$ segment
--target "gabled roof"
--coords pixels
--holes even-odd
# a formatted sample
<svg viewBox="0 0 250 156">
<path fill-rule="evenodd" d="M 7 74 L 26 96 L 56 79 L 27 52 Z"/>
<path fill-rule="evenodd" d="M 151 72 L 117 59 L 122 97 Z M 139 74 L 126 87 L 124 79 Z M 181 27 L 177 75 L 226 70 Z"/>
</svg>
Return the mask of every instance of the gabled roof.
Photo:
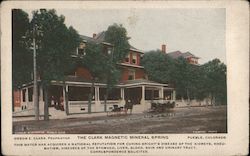
<svg viewBox="0 0 250 156">
<path fill-rule="evenodd" d="M 105 31 L 103 31 L 99 33 L 93 38 L 88 36 L 82 35 L 80 35 L 80 37 L 83 41 L 87 42 L 102 43 L 111 45 L 110 43 L 106 42 L 105 41 Z M 137 52 L 144 53 L 143 51 L 136 48 L 130 45 L 130 50 Z"/>
<path fill-rule="evenodd" d="M 101 43 L 101 42 L 105 42 L 105 31 L 103 31 L 99 33 L 93 38 L 98 42 Z"/>
<path fill-rule="evenodd" d="M 191 53 L 190 52 L 186 52 L 181 55 L 185 58 L 193 57 L 194 58 L 199 58 L 197 57 Z"/>
<path fill-rule="evenodd" d="M 89 41 L 94 42 L 94 39 L 88 36 L 82 35 L 80 35 L 80 37 L 84 42 L 88 42 Z"/>
<path fill-rule="evenodd" d="M 175 51 L 173 52 L 167 53 L 167 55 L 174 59 L 176 59 L 180 57 L 187 58 L 191 57 L 199 59 L 198 58 L 200 57 L 197 57 L 191 53 L 190 52 L 186 52 L 184 53 L 179 51 Z"/>
<path fill-rule="evenodd" d="M 178 58 L 182 56 L 182 52 L 178 51 L 174 51 L 174 52 L 167 53 L 167 55 L 174 59 Z"/>
</svg>

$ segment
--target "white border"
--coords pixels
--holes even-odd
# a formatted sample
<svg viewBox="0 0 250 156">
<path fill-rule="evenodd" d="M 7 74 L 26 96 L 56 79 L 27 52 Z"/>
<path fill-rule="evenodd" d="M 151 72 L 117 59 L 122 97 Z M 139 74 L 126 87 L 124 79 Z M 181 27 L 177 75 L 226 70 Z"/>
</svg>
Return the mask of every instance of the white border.
<svg viewBox="0 0 250 156">
<path fill-rule="evenodd" d="M 114 8 L 118 9 L 131 8 L 213 8 L 226 8 L 226 40 L 227 58 L 228 102 L 228 133 L 224 135 L 227 137 L 226 143 L 227 143 L 226 147 L 215 148 L 207 147 L 198 151 L 182 151 L 187 155 L 245 155 L 248 153 L 249 123 L 249 108 L 248 102 L 249 96 L 249 4 L 245 1 L 190 1 L 186 2 L 182 1 L 158 1 L 154 2 L 150 1 L 125 1 L 121 2 L 113 1 L 114 2 L 108 1 L 101 2 L 89 1 L 85 2 L 81 1 L 35 1 L 3 1 L 1 7 L 1 30 L 2 34 L 1 39 L 1 69 L 2 117 L 2 148 L 4 154 L 13 155 L 25 155 L 37 153 L 45 155 L 62 154 L 71 154 L 73 155 L 82 154 L 82 152 L 73 151 L 69 151 L 62 153 L 52 153 L 49 151 L 36 150 L 36 148 L 26 148 L 16 149 L 13 145 L 14 141 L 11 129 L 12 122 L 11 103 L 11 68 L 11 8 L 19 8 L 32 9 L 45 8 L 76 9 L 80 8 L 85 9 L 107 9 Z M 179 141 L 186 140 L 187 134 L 182 134 L 180 135 L 170 134 L 171 140 Z M 167 151 L 164 153 L 155 153 L 155 155 L 164 155 L 168 154 L 173 155 L 184 155 L 176 151 Z M 70 135 L 74 138 L 76 136 Z"/>
</svg>

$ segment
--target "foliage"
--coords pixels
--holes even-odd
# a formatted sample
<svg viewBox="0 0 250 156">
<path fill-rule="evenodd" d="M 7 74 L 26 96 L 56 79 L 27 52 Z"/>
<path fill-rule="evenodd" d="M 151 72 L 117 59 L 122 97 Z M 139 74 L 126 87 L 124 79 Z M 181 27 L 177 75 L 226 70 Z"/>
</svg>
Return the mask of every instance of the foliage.
<svg viewBox="0 0 250 156">
<path fill-rule="evenodd" d="M 92 81 L 91 92 L 89 93 L 88 108 L 88 112 L 91 113 L 91 103 L 94 92 L 94 84 L 96 80 L 100 81 L 100 80 L 102 77 L 104 69 L 106 65 L 106 57 L 104 57 L 104 53 L 102 52 L 103 48 L 104 47 L 100 44 L 99 44 L 92 42 L 87 42 L 86 44 L 85 53 L 84 55 L 79 61 L 81 65 L 87 68 L 90 73 L 92 77 Z"/>
<path fill-rule="evenodd" d="M 206 98 L 209 98 L 217 104 L 226 104 L 226 94 L 227 96 L 226 89 L 226 64 L 221 63 L 219 59 L 215 59 L 201 66 L 189 64 L 184 58 L 179 58 L 175 60 L 171 59 L 165 54 L 159 51 L 152 51 L 145 53 L 143 58 L 142 63 L 149 78 L 151 80 L 162 83 L 168 83 L 176 88 L 177 96 L 187 99 L 191 99 L 196 98 L 194 99 L 202 100 Z"/>
<path fill-rule="evenodd" d="M 96 80 L 97 79 L 101 79 L 106 63 L 107 60 L 105 56 L 104 58 L 104 53 L 102 53 L 103 46 L 101 44 L 97 44 L 93 42 L 88 42 L 87 44 L 86 42 L 86 47 L 85 51 L 86 53 L 82 59 L 82 65 L 87 68 L 90 72 L 92 77 L 92 79 Z"/>
<path fill-rule="evenodd" d="M 127 32 L 126 30 L 121 24 L 119 25 L 115 23 L 115 24 L 112 25 L 108 27 L 107 31 L 105 33 L 105 41 L 112 44 L 114 46 L 113 53 L 113 58 L 112 56 L 113 62 L 118 62 L 123 61 L 123 60 L 128 53 L 130 48 L 129 41 L 128 43 L 129 37 L 127 37 Z"/>
<path fill-rule="evenodd" d="M 211 100 L 214 100 L 215 104 L 226 104 L 227 102 L 227 92 L 226 73 L 226 65 L 223 63 L 218 59 L 213 59 L 215 60 L 209 61 L 210 62 L 204 64 L 203 67 L 202 67 L 205 73 L 205 78 L 206 84 L 203 85 L 205 86 L 207 95 L 211 96 Z"/>
<path fill-rule="evenodd" d="M 178 94 L 182 97 L 185 97 L 186 95 L 186 98 L 190 99 L 190 94 L 192 94 L 191 91 L 193 83 L 192 84 L 193 71 L 192 66 L 183 58 L 178 58 L 175 63 L 176 69 L 175 73 L 173 73 L 173 77 L 174 77 L 176 90 Z"/>
<path fill-rule="evenodd" d="M 86 53 L 82 59 L 82 63 L 90 72 L 93 77 L 93 79 L 97 79 L 100 81 L 107 81 L 110 86 L 112 86 L 118 82 L 119 78 L 119 71 L 117 68 L 117 63 L 118 63 L 123 60 L 129 51 L 129 44 L 126 29 L 120 25 L 114 24 L 108 27 L 108 28 L 105 32 L 105 42 L 107 42 L 113 44 L 109 46 L 93 42 L 87 42 L 85 51 Z M 109 54 L 107 52 L 107 47 L 112 48 L 112 52 Z"/>
<path fill-rule="evenodd" d="M 43 89 L 44 87 L 45 95 L 44 116 L 44 120 L 49 120 L 48 113 L 48 98 L 47 94 L 48 90 L 48 86 L 52 80 L 61 80 L 65 83 L 65 74 L 71 69 L 72 61 L 71 54 L 79 44 L 80 39 L 78 34 L 76 30 L 72 27 L 67 28 L 64 23 L 65 19 L 64 16 L 58 16 L 55 10 L 40 9 L 33 12 L 33 16 L 32 20 L 30 24 L 30 31 L 29 35 L 32 40 L 35 36 L 37 48 L 37 72 L 40 78 Z M 68 107 L 67 104 L 67 98 L 66 101 L 66 107 Z M 66 90 L 65 86 L 63 90 Z"/>
<path fill-rule="evenodd" d="M 32 53 L 27 46 L 25 42 L 26 40 L 25 36 L 27 31 L 29 27 L 29 23 L 28 14 L 22 10 L 20 9 L 13 9 L 12 14 L 12 37 L 13 41 L 12 48 L 12 61 L 13 87 L 15 88 L 19 86 L 24 83 L 31 81 L 32 61 Z"/>
<path fill-rule="evenodd" d="M 64 23 L 65 19 L 64 16 L 58 16 L 55 10 L 41 9 L 33 12 L 33 18 L 31 22 L 32 27 L 36 26 L 40 35 L 36 36 L 38 47 L 37 53 L 38 52 L 37 56 L 37 60 L 38 72 L 40 75 L 42 82 L 48 83 L 52 80 L 63 80 L 66 72 L 70 69 L 72 62 L 71 58 L 71 54 L 79 44 L 80 39 L 78 34 L 76 30 L 72 27 L 67 28 Z"/>
<path fill-rule="evenodd" d="M 141 62 L 144 67 L 149 78 L 150 79 L 154 81 L 160 82 L 162 83 L 173 82 L 173 80 L 172 75 L 175 70 L 175 66 L 174 65 L 173 60 L 166 55 L 160 51 L 152 51 L 145 53 Z"/>
</svg>

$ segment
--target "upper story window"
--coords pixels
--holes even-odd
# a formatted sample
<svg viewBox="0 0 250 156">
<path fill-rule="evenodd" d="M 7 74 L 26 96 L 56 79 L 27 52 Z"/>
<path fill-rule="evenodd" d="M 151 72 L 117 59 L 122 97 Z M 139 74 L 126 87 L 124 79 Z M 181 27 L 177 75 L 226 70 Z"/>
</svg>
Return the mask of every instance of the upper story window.
<svg viewBox="0 0 250 156">
<path fill-rule="evenodd" d="M 112 55 L 113 51 L 113 47 L 106 45 L 104 45 L 102 51 L 104 55 Z"/>
<path fill-rule="evenodd" d="M 128 80 L 134 80 L 135 78 L 135 70 L 129 70 L 128 73 Z"/>
<path fill-rule="evenodd" d="M 130 54 L 129 52 L 125 58 L 125 62 L 128 63 L 129 63 L 130 58 Z"/>
<path fill-rule="evenodd" d="M 113 50 L 113 48 L 112 47 L 108 47 L 107 50 L 108 55 L 111 55 Z"/>
<path fill-rule="evenodd" d="M 78 48 L 77 49 L 77 55 L 85 55 L 85 50 L 86 44 L 82 42 L 81 42 Z"/>
<path fill-rule="evenodd" d="M 188 58 L 188 62 L 191 64 L 198 64 L 198 60 L 195 58 Z"/>
<path fill-rule="evenodd" d="M 132 64 L 137 64 L 137 55 L 138 54 L 134 53 L 132 55 Z"/>
</svg>

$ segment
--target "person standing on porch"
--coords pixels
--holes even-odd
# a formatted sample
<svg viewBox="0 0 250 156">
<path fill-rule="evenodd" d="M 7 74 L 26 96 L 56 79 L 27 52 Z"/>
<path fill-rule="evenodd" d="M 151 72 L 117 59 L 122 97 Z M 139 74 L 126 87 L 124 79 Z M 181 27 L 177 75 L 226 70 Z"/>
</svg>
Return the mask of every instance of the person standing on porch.
<svg viewBox="0 0 250 156">
<path fill-rule="evenodd" d="M 59 106 L 60 104 L 60 110 L 63 111 L 64 111 L 64 100 L 62 95 L 60 98 Z"/>
<path fill-rule="evenodd" d="M 130 100 L 127 100 L 127 109 L 131 110 L 130 111 L 130 114 L 132 114 L 133 105 L 132 100 L 128 99 Z"/>
<path fill-rule="evenodd" d="M 54 106 L 55 108 L 55 100 L 54 96 L 51 96 L 51 106 Z"/>
<path fill-rule="evenodd" d="M 127 112 L 129 108 L 129 102 L 128 101 L 130 100 L 126 99 L 124 107 L 124 111 L 127 116 Z"/>
</svg>

